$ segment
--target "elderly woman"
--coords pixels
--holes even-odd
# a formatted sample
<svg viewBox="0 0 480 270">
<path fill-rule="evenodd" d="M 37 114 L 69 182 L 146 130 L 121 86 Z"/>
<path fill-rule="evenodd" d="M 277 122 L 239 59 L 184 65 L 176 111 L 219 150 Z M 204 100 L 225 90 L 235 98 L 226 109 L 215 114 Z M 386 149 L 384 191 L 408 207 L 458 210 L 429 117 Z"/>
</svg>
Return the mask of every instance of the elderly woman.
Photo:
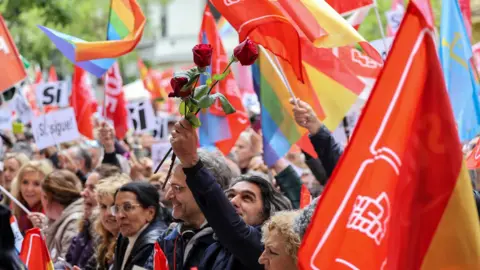
<svg viewBox="0 0 480 270">
<path fill-rule="evenodd" d="M 77 176 L 71 172 L 66 170 L 57 170 L 47 175 L 42 184 L 42 196 L 41 200 L 45 215 L 41 213 L 32 213 L 29 217 L 35 227 L 45 228 L 43 231 L 46 237 L 46 243 L 50 253 L 51 258 L 54 262 L 60 257 L 64 259 L 73 238 L 78 232 L 78 222 L 83 218 L 83 200 L 81 197 L 81 183 Z"/>
<path fill-rule="evenodd" d="M 131 270 L 135 266 L 143 267 L 153 250 L 155 241 L 166 228 L 165 224 L 159 220 L 159 194 L 157 190 L 153 185 L 143 182 L 131 182 L 119 188 L 114 196 L 115 204 L 111 209 L 116 218 L 120 234 L 118 237 L 115 252 L 114 269 Z"/>
<path fill-rule="evenodd" d="M 283 211 L 277 213 L 268 220 L 262 227 L 262 241 L 265 245 L 265 249 L 259 259 L 259 263 L 263 265 L 265 269 L 286 270 L 293 270 L 297 269 L 297 253 L 301 242 L 299 234 L 293 230 L 295 218 L 299 215 L 299 211 Z"/>
<path fill-rule="evenodd" d="M 48 161 L 42 160 L 44 161 L 29 161 L 21 168 L 12 184 L 12 195 L 23 204 L 26 208 L 32 212 L 43 212 L 41 201 L 41 184 L 46 175 L 47 175 L 53 171 L 53 168 Z M 31 229 L 33 226 L 27 215 L 18 205 L 12 204 L 11 208 L 13 213 L 17 219 L 20 231 L 24 234 L 26 230 Z"/>
<path fill-rule="evenodd" d="M 3 172 L 4 180 L 4 186 L 9 192 L 11 189 L 11 185 L 19 170 L 22 166 L 26 164 L 29 160 L 28 156 L 23 153 L 8 153 L 5 158 L 3 162 L 4 162 L 4 168 Z M 9 205 L 9 200 L 7 196 L 4 196 L 2 203 L 6 205 Z"/>
</svg>

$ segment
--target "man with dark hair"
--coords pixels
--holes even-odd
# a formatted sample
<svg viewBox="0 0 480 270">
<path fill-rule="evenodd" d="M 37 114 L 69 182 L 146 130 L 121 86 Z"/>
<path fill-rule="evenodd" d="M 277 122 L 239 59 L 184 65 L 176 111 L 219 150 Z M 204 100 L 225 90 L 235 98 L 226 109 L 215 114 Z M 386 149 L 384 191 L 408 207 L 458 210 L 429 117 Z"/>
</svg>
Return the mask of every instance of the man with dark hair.
<svg viewBox="0 0 480 270">
<path fill-rule="evenodd" d="M 168 230 L 160 236 L 157 241 L 168 259 L 169 264 L 175 269 L 190 269 L 198 266 L 206 250 L 211 244 L 215 242 L 213 238 L 213 231 L 199 207 L 187 185 L 186 180 L 186 176 L 183 170 L 183 164 L 175 164 L 172 175 L 167 184 L 165 199 L 170 201 L 173 207 L 171 213 L 174 219 L 179 220 L 180 222 L 172 224 Z M 212 153 L 199 149 L 198 154 L 199 159 L 203 162 L 204 166 L 209 169 L 214 176 L 216 185 L 222 190 L 228 188 L 231 179 L 235 176 L 227 165 L 224 157 L 218 153 Z M 144 268 L 153 269 L 153 253 Z"/>
<path fill-rule="evenodd" d="M 206 251 L 199 265 L 198 269 L 263 269 L 258 260 L 264 248 L 261 242 L 261 225 L 276 211 L 287 210 L 291 209 L 290 201 L 273 188 L 270 182 L 258 176 L 244 176 L 237 179 L 231 184 L 226 195 L 215 181 L 216 177 L 212 174 L 210 169 L 205 166 L 197 151 L 197 133 L 187 120 L 183 119 L 177 123 L 172 131 L 171 143 L 174 152 L 182 164 L 187 184 L 201 210 L 215 233 L 216 241 Z"/>
</svg>

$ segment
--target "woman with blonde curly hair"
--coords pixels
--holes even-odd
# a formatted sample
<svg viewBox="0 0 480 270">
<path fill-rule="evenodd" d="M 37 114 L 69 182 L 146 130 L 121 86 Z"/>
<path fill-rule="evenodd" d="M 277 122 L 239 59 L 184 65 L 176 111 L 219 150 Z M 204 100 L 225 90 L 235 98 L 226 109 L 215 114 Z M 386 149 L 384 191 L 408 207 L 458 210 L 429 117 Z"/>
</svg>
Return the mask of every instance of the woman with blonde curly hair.
<svg viewBox="0 0 480 270">
<path fill-rule="evenodd" d="M 3 172 L 4 180 L 3 186 L 9 191 L 11 190 L 11 186 L 20 168 L 28 162 L 30 161 L 29 157 L 23 153 L 7 153 L 3 161 L 4 163 L 4 168 Z M 9 206 L 10 202 L 7 196 L 4 196 L 1 203 Z"/>
<path fill-rule="evenodd" d="M 53 168 L 49 162 L 45 160 L 40 161 L 30 161 L 21 167 L 12 183 L 12 195 L 32 212 L 43 212 L 43 208 L 41 202 L 41 183 L 46 176 L 53 171 Z M 16 204 L 12 204 L 11 207 L 12 211 L 18 222 L 19 228 L 23 235 L 26 230 L 33 228 L 33 225 L 24 211 Z"/>
<path fill-rule="evenodd" d="M 298 211 L 281 211 L 272 216 L 262 227 L 262 241 L 265 246 L 265 248 L 259 259 L 259 263 L 264 265 L 264 269 L 287 270 L 297 270 L 297 253 L 301 242 L 300 235 L 294 231 L 294 226 L 295 218 L 301 213 Z"/>
<path fill-rule="evenodd" d="M 125 184 L 132 181 L 128 175 L 122 173 L 102 179 L 95 187 L 95 191 L 97 195 L 99 214 L 95 224 L 95 229 L 101 238 L 101 242 L 98 247 L 94 261 L 89 262 L 89 266 L 93 266 L 92 269 L 109 269 L 113 264 L 113 257 L 115 249 L 117 237 L 119 232 L 119 226 L 117 225 L 116 218 L 109 209 L 114 205 L 114 196 L 118 189 Z M 96 263 L 96 267 L 92 265 Z"/>
</svg>

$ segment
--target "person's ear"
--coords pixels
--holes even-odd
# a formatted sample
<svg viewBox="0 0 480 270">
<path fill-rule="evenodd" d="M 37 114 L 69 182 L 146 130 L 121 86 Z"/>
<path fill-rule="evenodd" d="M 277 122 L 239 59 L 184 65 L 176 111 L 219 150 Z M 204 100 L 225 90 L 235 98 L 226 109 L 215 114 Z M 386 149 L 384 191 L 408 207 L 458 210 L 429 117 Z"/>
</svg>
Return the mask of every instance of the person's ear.
<svg viewBox="0 0 480 270">
<path fill-rule="evenodd" d="M 147 214 L 147 220 L 149 224 L 152 220 L 153 222 L 153 220 L 155 216 L 155 212 L 156 212 L 154 207 L 152 206 L 151 206 L 146 210 L 148 211 Z"/>
</svg>

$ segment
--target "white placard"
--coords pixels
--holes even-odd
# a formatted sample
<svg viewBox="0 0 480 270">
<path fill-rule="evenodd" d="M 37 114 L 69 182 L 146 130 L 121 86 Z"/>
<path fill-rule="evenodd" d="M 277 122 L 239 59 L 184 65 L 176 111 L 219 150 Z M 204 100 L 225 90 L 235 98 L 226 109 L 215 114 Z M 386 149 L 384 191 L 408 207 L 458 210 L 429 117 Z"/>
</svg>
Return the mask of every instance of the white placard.
<svg viewBox="0 0 480 270">
<path fill-rule="evenodd" d="M 35 89 L 36 97 L 37 101 L 40 106 L 52 106 L 67 107 L 69 104 L 69 96 L 68 85 L 66 81 L 59 81 L 57 82 L 50 82 L 39 84 Z"/>
<path fill-rule="evenodd" d="M 169 116 L 167 113 L 158 111 L 157 114 L 156 123 L 156 127 L 153 134 L 154 138 L 161 141 L 165 141 L 168 140 L 168 134 L 169 136 L 168 127 L 168 122 Z"/>
<path fill-rule="evenodd" d="M 384 40 L 382 39 L 375 40 L 370 42 L 371 45 L 377 50 L 384 60 L 386 59 L 389 51 L 393 42 L 394 38 L 395 37 L 388 37 L 384 39 L 387 46 L 387 50 L 385 50 L 385 47 Z"/>
<path fill-rule="evenodd" d="M 12 130 L 13 119 L 12 112 L 9 107 L 5 107 L 1 109 L 0 110 L 0 130 Z"/>
<path fill-rule="evenodd" d="M 166 142 L 162 142 L 155 144 L 154 143 L 151 147 L 151 156 L 153 165 L 152 167 L 153 171 L 154 171 L 165 155 L 169 150 L 171 146 L 169 142 L 165 141 Z"/>
<path fill-rule="evenodd" d="M 71 107 L 65 109 L 61 109 L 50 113 L 41 115 L 33 118 L 32 125 L 32 130 L 36 144 L 40 150 L 58 144 L 75 140 L 80 138 L 75 116 L 74 111 Z"/>
<path fill-rule="evenodd" d="M 17 116 L 23 124 L 27 124 L 31 122 L 33 116 L 33 112 L 29 104 L 25 98 L 20 94 L 18 92 L 9 104 L 10 109 L 15 112 Z"/>
<path fill-rule="evenodd" d="M 128 103 L 127 107 L 128 111 L 129 124 L 129 128 L 133 128 L 137 132 L 143 132 L 150 131 L 154 130 L 156 125 L 156 121 L 153 109 L 150 100 L 144 100 L 146 101 L 134 102 Z"/>
<path fill-rule="evenodd" d="M 401 5 L 397 5 L 397 8 L 394 10 L 390 10 L 385 12 L 386 17 L 387 19 L 387 23 L 391 30 L 393 35 L 395 35 L 395 34 L 398 30 L 402 21 L 403 15 L 404 17 L 404 10 L 402 6 Z"/>
</svg>

